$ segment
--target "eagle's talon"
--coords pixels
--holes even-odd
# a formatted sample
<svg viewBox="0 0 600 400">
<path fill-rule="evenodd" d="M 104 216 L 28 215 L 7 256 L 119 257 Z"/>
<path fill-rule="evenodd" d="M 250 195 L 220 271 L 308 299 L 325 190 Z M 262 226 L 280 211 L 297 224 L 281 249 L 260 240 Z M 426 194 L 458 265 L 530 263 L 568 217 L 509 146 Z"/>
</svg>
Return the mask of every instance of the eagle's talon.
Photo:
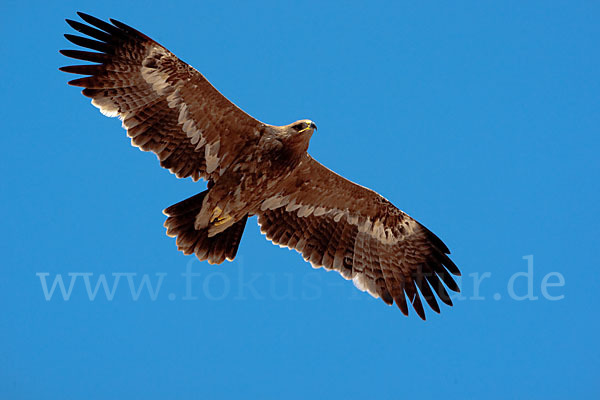
<svg viewBox="0 0 600 400">
<path fill-rule="evenodd" d="M 222 225 L 226 223 L 233 218 L 230 216 L 224 216 L 226 217 L 219 218 L 214 222 L 213 223 L 214 226 L 218 226 Z"/>
<path fill-rule="evenodd" d="M 219 207 L 215 207 L 210 218 L 210 223 L 214 223 L 214 222 L 219 220 L 221 218 L 219 218 L 222 213 L 223 210 Z"/>
<path fill-rule="evenodd" d="M 227 215 L 226 215 L 222 217 L 223 210 L 220 207 L 216 206 L 213 211 L 209 222 L 215 226 L 219 226 L 224 224 L 229 221 L 232 217 Z"/>
</svg>

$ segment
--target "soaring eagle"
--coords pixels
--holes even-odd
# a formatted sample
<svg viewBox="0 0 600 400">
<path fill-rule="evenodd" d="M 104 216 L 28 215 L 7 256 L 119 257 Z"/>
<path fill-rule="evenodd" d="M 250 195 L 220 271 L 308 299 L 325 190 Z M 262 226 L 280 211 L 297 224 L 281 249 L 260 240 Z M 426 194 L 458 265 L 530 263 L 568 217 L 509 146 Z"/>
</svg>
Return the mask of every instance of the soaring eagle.
<svg viewBox="0 0 600 400">
<path fill-rule="evenodd" d="M 70 43 L 95 51 L 60 50 L 65 56 L 94 63 L 59 68 L 65 72 L 86 75 L 68 84 L 85 88 L 81 91 L 105 115 L 120 118 L 134 146 L 156 154 L 162 167 L 167 168 L 179 178 L 204 179 L 208 181 L 207 190 L 165 209 L 167 236 L 176 237 L 177 248 L 187 255 L 194 253 L 199 259 L 218 264 L 235 257 L 248 217 L 256 215 L 263 234 L 275 244 L 297 250 L 314 267 L 337 271 L 346 279 L 351 279 L 358 288 L 391 305 L 395 302 L 404 315 L 408 315 L 408 301 L 421 318 L 426 319 L 421 296 L 435 312 L 441 312 L 434 293 L 447 305 L 453 305 L 445 286 L 458 293 L 459 289 L 451 274 L 460 275 L 459 270 L 448 256 L 449 249 L 437 236 L 376 192 L 341 177 L 312 158 L 307 152 L 310 139 L 317 127 L 314 122 L 304 119 L 285 126 L 273 126 L 254 119 L 228 100 L 207 81 L 203 75 L 146 35 L 114 19 L 109 23 L 83 13 L 77 13 L 88 24 L 66 19 L 67 23 L 75 30 L 92 38 L 65 34 Z"/>
</svg>

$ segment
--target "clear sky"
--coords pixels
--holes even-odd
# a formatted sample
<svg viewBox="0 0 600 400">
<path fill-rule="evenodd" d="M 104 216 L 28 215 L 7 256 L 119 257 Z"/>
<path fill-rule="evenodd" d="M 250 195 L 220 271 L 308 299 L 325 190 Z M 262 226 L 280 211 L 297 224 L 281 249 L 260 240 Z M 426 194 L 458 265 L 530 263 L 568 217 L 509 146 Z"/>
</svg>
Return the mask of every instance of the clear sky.
<svg viewBox="0 0 600 400">
<path fill-rule="evenodd" d="M 0 9 L 2 158 L 0 200 L 3 217 L 0 293 L 0 399 L 118 399 L 339 398 L 362 399 L 439 398 L 538 399 L 591 398 L 600 396 L 598 328 L 598 258 L 600 82 L 599 68 L 600 6 L 594 1 L 369 2 L 263 2 L 191 1 L 170 6 L 167 1 L 36 2 L 4 0 Z M 162 209 L 205 189 L 205 184 L 179 180 L 158 165 L 155 156 L 132 148 L 118 120 L 101 116 L 57 68 L 71 63 L 57 52 L 72 47 L 61 35 L 70 30 L 63 20 L 80 11 L 124 21 L 151 36 L 201 72 L 228 97 L 259 120 L 278 125 L 309 117 L 319 125 L 308 152 L 336 172 L 374 189 L 438 234 L 451 249 L 453 258 L 462 271 L 462 296 L 438 315 L 429 310 L 426 323 L 363 293 L 335 273 L 312 269 L 297 253 L 273 246 L 260 234 L 255 218 L 249 221 L 236 261 L 213 267 L 177 252 L 174 239 L 165 236 Z M 103 276 L 112 291 L 93 290 Z M 67 296 L 51 286 L 61 278 Z"/>
</svg>

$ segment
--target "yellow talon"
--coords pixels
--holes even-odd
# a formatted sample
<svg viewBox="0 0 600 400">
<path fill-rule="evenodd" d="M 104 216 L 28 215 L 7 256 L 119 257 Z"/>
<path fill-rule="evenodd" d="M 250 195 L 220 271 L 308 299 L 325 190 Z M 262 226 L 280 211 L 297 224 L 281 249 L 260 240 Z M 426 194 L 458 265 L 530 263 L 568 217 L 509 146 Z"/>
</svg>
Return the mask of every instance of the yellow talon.
<svg viewBox="0 0 600 400">
<path fill-rule="evenodd" d="M 220 217 L 223 211 L 220 207 L 217 206 L 213 211 L 209 222 L 215 226 L 218 226 L 224 224 L 230 220 L 232 218 L 229 216 Z"/>
<path fill-rule="evenodd" d="M 210 219 L 210 223 L 212 223 L 218 220 L 219 220 L 220 215 L 221 215 L 223 210 L 220 207 L 216 206 L 213 211 Z"/>
<path fill-rule="evenodd" d="M 227 217 L 219 218 L 217 219 L 215 223 L 214 221 L 214 226 L 219 226 L 226 223 L 233 218 L 229 216 L 225 216 Z"/>
</svg>

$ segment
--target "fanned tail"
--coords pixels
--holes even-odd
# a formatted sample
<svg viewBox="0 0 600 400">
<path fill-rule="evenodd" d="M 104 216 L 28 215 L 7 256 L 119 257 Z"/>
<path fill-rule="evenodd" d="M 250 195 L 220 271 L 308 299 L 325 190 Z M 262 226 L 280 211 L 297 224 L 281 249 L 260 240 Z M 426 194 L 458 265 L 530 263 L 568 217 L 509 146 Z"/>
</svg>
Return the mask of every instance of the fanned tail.
<svg viewBox="0 0 600 400">
<path fill-rule="evenodd" d="M 194 253 L 200 261 L 206 260 L 212 264 L 219 264 L 226 260 L 232 261 L 235 257 L 243 234 L 248 216 L 246 216 L 234 224 L 226 230 L 212 237 L 208 237 L 208 228 L 197 230 L 194 225 L 196 217 L 201 210 L 204 198 L 209 190 L 203 192 L 182 201 L 167 208 L 163 211 L 168 217 L 163 225 L 167 228 L 167 236 L 176 237 L 176 242 L 178 249 L 186 255 Z"/>
</svg>

